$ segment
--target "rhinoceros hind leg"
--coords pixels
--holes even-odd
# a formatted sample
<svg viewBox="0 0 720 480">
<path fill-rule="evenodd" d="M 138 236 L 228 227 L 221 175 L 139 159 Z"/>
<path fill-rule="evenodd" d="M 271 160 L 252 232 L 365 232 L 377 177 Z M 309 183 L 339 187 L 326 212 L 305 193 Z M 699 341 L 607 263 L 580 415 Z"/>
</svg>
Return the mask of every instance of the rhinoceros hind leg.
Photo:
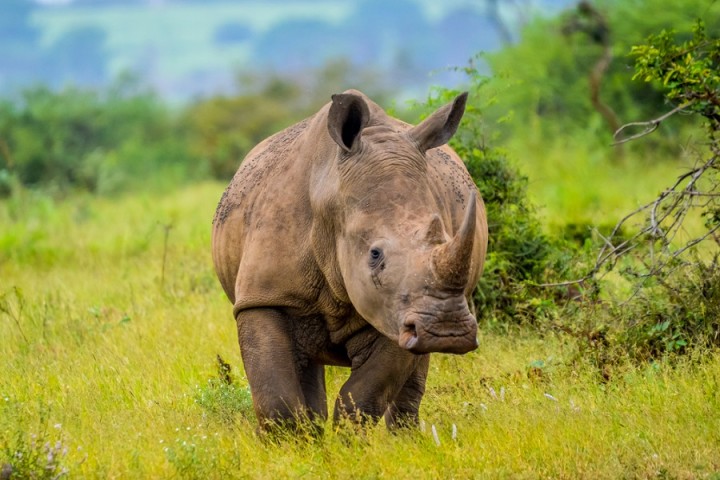
<svg viewBox="0 0 720 480">
<path fill-rule="evenodd" d="M 316 413 L 309 410 L 303 391 L 303 383 L 310 385 L 317 376 L 317 370 L 308 378 L 308 372 L 300 372 L 297 362 L 297 356 L 288 325 L 289 319 L 280 311 L 270 308 L 258 308 L 238 312 L 236 318 L 242 359 L 252 394 L 254 409 L 262 430 L 271 431 L 280 428 L 297 428 L 306 420 L 314 418 Z"/>
<path fill-rule="evenodd" d="M 405 427 L 414 427 L 418 425 L 419 421 L 419 410 L 421 401 L 424 394 L 427 375 L 429 367 L 430 354 L 419 355 L 419 363 L 406 382 L 394 400 L 387 409 L 384 416 L 386 424 L 389 429 L 395 429 Z"/>
</svg>

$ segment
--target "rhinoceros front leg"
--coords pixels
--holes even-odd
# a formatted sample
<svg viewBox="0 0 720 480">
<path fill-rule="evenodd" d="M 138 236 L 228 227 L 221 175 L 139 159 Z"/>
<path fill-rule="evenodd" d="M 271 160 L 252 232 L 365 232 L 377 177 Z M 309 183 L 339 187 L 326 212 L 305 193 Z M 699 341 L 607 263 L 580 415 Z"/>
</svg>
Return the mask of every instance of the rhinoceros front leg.
<svg viewBox="0 0 720 480">
<path fill-rule="evenodd" d="M 418 364 L 405 383 L 393 402 L 389 406 L 384 415 L 386 424 L 388 428 L 393 429 L 400 427 L 406 427 L 417 426 L 419 422 L 419 411 L 420 405 L 425 389 L 425 385 L 429 367 L 430 354 L 419 355 Z"/>
<path fill-rule="evenodd" d="M 298 352 L 293 340 L 289 326 L 290 319 L 281 312 L 270 308 L 259 308 L 239 312 L 236 317 L 241 354 L 252 395 L 254 409 L 261 428 L 271 430 L 278 426 L 294 427 L 302 420 L 327 419 L 327 410 L 323 366 L 307 362 Z"/>
<path fill-rule="evenodd" d="M 342 418 L 348 418 L 354 421 L 364 422 L 368 420 L 375 422 L 382 416 L 401 391 L 418 367 L 422 357 L 403 350 L 394 342 L 374 331 L 370 336 L 355 340 L 347 345 L 352 364 L 350 377 L 341 389 L 335 404 L 334 419 L 336 423 Z"/>
</svg>

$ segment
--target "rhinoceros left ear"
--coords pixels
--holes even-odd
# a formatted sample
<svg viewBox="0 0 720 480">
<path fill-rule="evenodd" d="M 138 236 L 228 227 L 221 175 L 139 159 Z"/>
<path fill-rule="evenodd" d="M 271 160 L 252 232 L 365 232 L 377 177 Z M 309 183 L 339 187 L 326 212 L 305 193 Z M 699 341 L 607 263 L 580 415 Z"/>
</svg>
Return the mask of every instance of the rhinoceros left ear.
<svg viewBox="0 0 720 480">
<path fill-rule="evenodd" d="M 453 102 L 440 108 L 427 118 L 420 124 L 410 130 L 408 134 L 422 152 L 446 144 L 456 132 L 465 110 L 468 93 L 465 92 L 456 97 Z"/>
<path fill-rule="evenodd" d="M 349 152 L 359 143 L 361 132 L 368 124 L 370 115 L 368 106 L 362 97 L 354 94 L 345 93 L 343 94 L 337 94 L 332 96 L 332 103 L 328 115 L 328 130 L 331 137 L 345 152 Z"/>
</svg>

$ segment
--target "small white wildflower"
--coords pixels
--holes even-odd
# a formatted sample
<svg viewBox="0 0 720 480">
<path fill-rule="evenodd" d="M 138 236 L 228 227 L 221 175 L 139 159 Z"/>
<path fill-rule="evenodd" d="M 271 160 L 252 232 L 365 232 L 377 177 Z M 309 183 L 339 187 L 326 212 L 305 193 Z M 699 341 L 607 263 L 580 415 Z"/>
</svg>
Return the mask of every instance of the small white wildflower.
<svg viewBox="0 0 720 480">
<path fill-rule="evenodd" d="M 55 425 L 54 423 L 54 428 L 56 429 L 60 429 L 62 428 L 62 424 L 60 423 L 56 423 Z"/>
<path fill-rule="evenodd" d="M 431 427 L 432 435 L 435 442 L 437 446 L 440 446 L 441 445 L 440 441 L 436 428 L 434 424 L 432 424 Z"/>
<path fill-rule="evenodd" d="M 557 402 L 559 400 L 552 395 L 548 393 L 544 393 L 544 396 L 550 400 Z"/>
<path fill-rule="evenodd" d="M 488 408 L 484 403 L 480 403 L 480 407 L 487 412 Z"/>
<path fill-rule="evenodd" d="M 178 432 L 180 431 L 180 428 L 178 427 L 176 427 L 175 431 Z"/>
<path fill-rule="evenodd" d="M 457 428 L 456 424 L 453 423 L 452 426 L 452 432 L 451 437 L 453 441 L 456 441 L 457 439 Z"/>
<path fill-rule="evenodd" d="M 189 431 L 191 430 L 191 427 L 187 426 L 189 427 L 186 427 L 186 430 Z"/>
<path fill-rule="evenodd" d="M 160 444 L 164 443 L 164 441 L 165 440 L 161 439 L 159 441 Z"/>
<path fill-rule="evenodd" d="M 501 401 L 505 402 L 505 387 L 501 387 L 500 393 L 500 397 Z"/>
<path fill-rule="evenodd" d="M 493 399 L 497 399 L 497 396 L 495 391 L 493 387 L 489 387 L 489 392 L 490 394 Z"/>
</svg>

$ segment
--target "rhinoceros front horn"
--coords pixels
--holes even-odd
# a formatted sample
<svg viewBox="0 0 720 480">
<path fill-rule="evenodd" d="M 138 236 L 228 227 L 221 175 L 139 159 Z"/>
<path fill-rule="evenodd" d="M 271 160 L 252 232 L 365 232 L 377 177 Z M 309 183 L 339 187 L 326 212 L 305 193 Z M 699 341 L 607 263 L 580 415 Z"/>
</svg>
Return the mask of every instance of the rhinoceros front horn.
<svg viewBox="0 0 720 480">
<path fill-rule="evenodd" d="M 475 235 L 476 215 L 476 193 L 474 188 L 470 195 L 469 201 L 461 227 L 451 241 L 435 248 L 432 255 L 432 268 L 437 281 L 442 285 L 453 288 L 462 288 L 466 286 L 469 276 Z"/>
</svg>

